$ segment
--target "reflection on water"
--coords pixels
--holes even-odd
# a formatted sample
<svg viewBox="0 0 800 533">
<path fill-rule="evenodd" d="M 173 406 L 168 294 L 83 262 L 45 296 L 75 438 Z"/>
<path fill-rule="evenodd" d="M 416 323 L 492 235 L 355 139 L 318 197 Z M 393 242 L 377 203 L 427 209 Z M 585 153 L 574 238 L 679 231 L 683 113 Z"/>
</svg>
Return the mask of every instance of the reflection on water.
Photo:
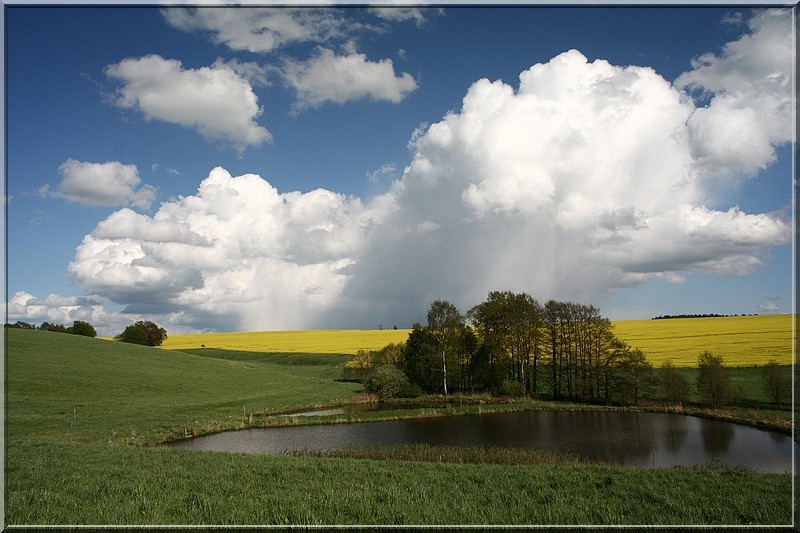
<svg viewBox="0 0 800 533">
<path fill-rule="evenodd" d="M 423 443 L 433 445 L 464 446 L 494 446 L 569 451 L 588 459 L 628 465 L 660 467 L 703 464 L 714 461 L 733 466 L 742 466 L 768 472 L 787 472 L 791 470 L 792 439 L 788 436 L 736 424 L 673 414 L 577 411 L 524 411 L 519 412 L 361 423 L 270 428 L 233 431 L 170 443 L 173 448 L 272 454 L 293 450 L 325 451 L 350 446 L 386 445 Z"/>
<path fill-rule="evenodd" d="M 709 423 L 716 421 L 701 419 L 702 429 L 703 444 L 707 452 L 716 456 L 721 455 L 727 452 L 734 436 L 734 428 L 733 424 L 723 424 L 717 423 L 713 424 Z"/>
</svg>

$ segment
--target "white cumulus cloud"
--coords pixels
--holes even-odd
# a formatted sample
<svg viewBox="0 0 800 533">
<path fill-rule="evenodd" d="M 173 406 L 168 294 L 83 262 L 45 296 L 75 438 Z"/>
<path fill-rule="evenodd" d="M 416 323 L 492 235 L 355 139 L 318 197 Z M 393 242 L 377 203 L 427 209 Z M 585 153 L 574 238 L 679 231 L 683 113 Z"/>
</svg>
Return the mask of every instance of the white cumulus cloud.
<svg viewBox="0 0 800 533">
<path fill-rule="evenodd" d="M 271 141 L 271 134 L 255 121 L 263 112 L 249 80 L 238 73 L 247 67 L 250 78 L 255 75 L 252 65 L 226 63 L 218 61 L 211 66 L 194 69 L 185 69 L 179 60 L 164 58 L 158 55 L 149 55 L 141 58 L 129 58 L 105 68 L 106 76 L 122 83 L 114 95 L 114 104 L 125 109 L 139 109 L 148 120 L 155 119 L 196 129 L 206 140 L 229 142 L 239 150 Z"/>
<path fill-rule="evenodd" d="M 318 48 L 317 53 L 305 62 L 286 58 L 279 70 L 286 84 L 296 92 L 297 98 L 294 109 L 316 108 L 327 102 L 342 104 L 349 101 L 367 98 L 371 100 L 398 103 L 417 88 L 417 83 L 409 73 L 395 74 L 393 62 L 388 58 L 376 62 L 368 60 L 364 54 L 354 53 L 339 56 L 329 49 Z"/>
<path fill-rule="evenodd" d="M 717 172 L 734 171 L 754 172 L 767 166 L 775 160 L 774 146 L 792 140 L 792 125 L 790 118 L 794 113 L 792 78 L 794 51 L 791 16 L 788 10 L 761 10 L 747 21 L 749 31 L 740 38 L 725 45 L 719 55 L 709 52 L 698 57 L 692 63 L 693 69 L 681 75 L 676 81 L 677 86 L 712 96 L 709 105 L 698 109 L 690 119 L 688 131 L 692 142 L 693 154 L 699 165 Z"/>
<path fill-rule="evenodd" d="M 165 308 L 182 314 L 185 325 L 200 327 L 230 323 L 231 327 L 274 329 L 301 327 L 334 304 L 346 280 L 343 270 L 358 254 L 365 233 L 376 223 L 376 214 L 363 206 L 359 199 L 321 189 L 303 193 L 297 192 L 281 193 L 257 175 L 233 176 L 218 167 L 200 184 L 197 194 L 164 203 L 153 217 L 136 214 L 129 210 L 120 210 L 101 222 L 79 247 L 69 269 L 79 285 L 90 293 L 101 295 L 126 306 L 128 312 L 162 312 Z"/>
<path fill-rule="evenodd" d="M 128 165 L 115 161 L 100 163 L 85 162 L 69 159 L 58 168 L 62 178 L 57 190 L 51 191 L 48 184 L 39 190 L 42 194 L 62 198 L 85 205 L 113 206 L 130 205 L 147 209 L 155 198 L 156 189 L 149 185 L 142 185 L 136 165 Z"/>
</svg>

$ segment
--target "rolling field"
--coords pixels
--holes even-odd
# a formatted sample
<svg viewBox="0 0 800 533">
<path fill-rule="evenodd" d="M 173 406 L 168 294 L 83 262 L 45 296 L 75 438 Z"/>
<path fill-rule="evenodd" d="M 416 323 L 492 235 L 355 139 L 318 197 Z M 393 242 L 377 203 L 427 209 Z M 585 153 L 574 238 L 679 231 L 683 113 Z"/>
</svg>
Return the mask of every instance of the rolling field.
<svg viewBox="0 0 800 533">
<path fill-rule="evenodd" d="M 783 365 L 792 365 L 792 315 L 764 315 L 760 316 L 620 321 L 614 322 L 614 331 L 619 338 L 644 351 L 649 361 L 655 366 L 670 358 L 676 366 L 687 367 L 696 366 L 698 356 L 704 349 L 723 356 L 726 365 L 732 367 L 762 365 L 773 358 Z M 267 353 L 355 354 L 359 349 L 378 349 L 390 343 L 405 342 L 410 330 L 310 330 L 306 331 L 279 331 L 194 334 L 169 337 L 162 347 L 169 350 L 199 349 L 204 344 L 206 348 Z"/>
<path fill-rule="evenodd" d="M 42 331 L 6 330 L 5 526 L 46 525 L 136 525 L 471 524 L 790 524 L 792 520 L 792 476 L 711 467 L 697 468 L 640 469 L 620 467 L 531 464 L 436 464 L 405 461 L 251 455 L 162 449 L 146 447 L 191 427 L 203 432 L 247 426 L 250 412 L 348 400 L 361 389 L 357 384 L 336 382 L 346 355 L 270 354 L 205 349 L 186 353 Z"/>
</svg>

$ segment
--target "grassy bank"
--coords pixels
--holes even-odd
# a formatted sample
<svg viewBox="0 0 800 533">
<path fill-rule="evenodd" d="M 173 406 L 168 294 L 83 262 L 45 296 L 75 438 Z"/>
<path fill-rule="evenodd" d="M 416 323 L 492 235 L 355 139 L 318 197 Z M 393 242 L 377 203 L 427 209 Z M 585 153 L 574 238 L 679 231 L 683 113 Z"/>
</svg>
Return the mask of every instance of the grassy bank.
<svg viewBox="0 0 800 533">
<path fill-rule="evenodd" d="M 33 441 L 19 442 L 9 449 L 6 519 L 11 524 L 581 524 L 785 524 L 791 521 L 791 478 L 787 475 L 759 474 L 722 468 L 645 470 L 596 466 L 556 466 L 436 463 L 313 457 L 257 456 L 203 452 L 188 452 Z"/>
<path fill-rule="evenodd" d="M 241 426 L 259 422 L 259 412 L 272 413 L 294 407 L 349 401 L 360 386 L 336 381 L 345 357 L 293 354 L 256 356 L 206 350 L 201 354 L 182 353 L 39 331 L 7 330 L 6 384 L 7 402 L 5 521 L 7 525 L 66 524 L 660 524 L 790 524 L 792 476 L 717 468 L 649 470 L 578 464 L 456 464 L 398 460 L 324 457 L 261 456 L 169 450 L 135 446 L 155 442 L 191 427 L 206 431 Z"/>
</svg>

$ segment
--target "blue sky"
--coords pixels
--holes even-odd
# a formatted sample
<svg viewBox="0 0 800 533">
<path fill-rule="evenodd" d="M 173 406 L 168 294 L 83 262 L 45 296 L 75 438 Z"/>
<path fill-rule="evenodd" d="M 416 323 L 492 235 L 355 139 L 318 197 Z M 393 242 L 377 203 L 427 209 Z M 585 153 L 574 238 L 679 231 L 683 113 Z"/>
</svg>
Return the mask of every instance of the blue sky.
<svg viewBox="0 0 800 533">
<path fill-rule="evenodd" d="M 7 318 L 32 322 L 89 320 L 104 334 L 115 334 L 135 319 L 153 319 L 171 331 L 405 327 L 422 320 L 431 301 L 446 298 L 465 312 L 493 290 L 525 291 L 543 302 L 550 298 L 592 303 L 613 319 L 634 319 L 666 314 L 792 312 L 792 9 L 763 10 L 734 5 L 714 7 L 496 7 L 288 9 L 6 6 Z"/>
</svg>

